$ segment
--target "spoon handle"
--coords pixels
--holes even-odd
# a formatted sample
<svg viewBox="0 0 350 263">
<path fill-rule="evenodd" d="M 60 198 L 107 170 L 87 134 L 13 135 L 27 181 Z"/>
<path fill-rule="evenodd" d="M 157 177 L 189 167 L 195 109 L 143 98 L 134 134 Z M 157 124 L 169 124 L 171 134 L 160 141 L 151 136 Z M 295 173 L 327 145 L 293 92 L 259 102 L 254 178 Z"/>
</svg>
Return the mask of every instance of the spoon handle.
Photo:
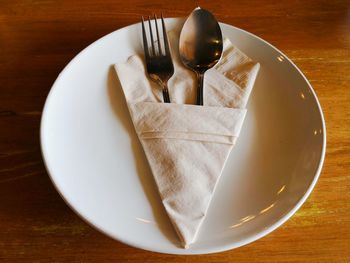
<svg viewBox="0 0 350 263">
<path fill-rule="evenodd" d="M 198 73 L 198 81 L 197 98 L 197 105 L 203 105 L 203 89 L 204 77 L 204 73 Z"/>
<path fill-rule="evenodd" d="M 162 93 L 163 91 L 163 97 L 164 103 L 170 103 L 170 99 L 169 95 L 168 90 L 167 88 L 163 88 Z"/>
</svg>

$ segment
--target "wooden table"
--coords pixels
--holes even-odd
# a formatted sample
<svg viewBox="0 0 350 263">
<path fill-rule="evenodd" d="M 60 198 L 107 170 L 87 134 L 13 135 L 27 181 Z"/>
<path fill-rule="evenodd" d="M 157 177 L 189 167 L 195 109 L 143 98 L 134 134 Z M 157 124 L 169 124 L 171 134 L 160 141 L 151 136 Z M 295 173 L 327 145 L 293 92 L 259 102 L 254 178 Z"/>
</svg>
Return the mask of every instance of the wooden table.
<svg viewBox="0 0 350 263">
<path fill-rule="evenodd" d="M 310 262 L 350 262 L 350 1 L 267 1 L 170 1 L 166 0 L 146 1 L 139 0 L 77 1 L 4 1 L 0 2 L 0 262 L 216 262 L 274 262 L 287 261 Z M 228 252 L 201 256 L 174 256 L 148 252 L 125 245 L 109 238 L 91 228 L 68 208 L 54 188 L 44 168 L 39 145 L 39 128 L 42 109 L 47 95 L 54 80 L 66 64 L 81 50 L 95 40 L 110 32 L 140 20 L 140 16 L 162 11 L 166 17 L 186 16 L 197 5 L 209 9 L 222 21 L 250 31 L 275 45 L 292 59 L 311 82 L 320 100 L 326 119 L 328 143 L 324 168 L 315 189 L 305 204 L 287 223 L 269 235 L 249 245 Z"/>
</svg>

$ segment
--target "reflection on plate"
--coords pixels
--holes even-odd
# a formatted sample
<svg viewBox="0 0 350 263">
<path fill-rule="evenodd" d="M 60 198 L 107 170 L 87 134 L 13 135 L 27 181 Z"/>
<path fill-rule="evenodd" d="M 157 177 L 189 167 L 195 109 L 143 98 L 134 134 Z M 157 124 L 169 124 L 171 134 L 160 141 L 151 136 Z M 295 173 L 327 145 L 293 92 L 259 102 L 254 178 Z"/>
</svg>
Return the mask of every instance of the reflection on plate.
<svg viewBox="0 0 350 263">
<path fill-rule="evenodd" d="M 136 24 L 116 31 L 96 41 L 84 50 L 69 63 L 56 80 L 46 101 L 41 124 L 41 145 L 46 167 L 55 186 L 64 199 L 79 215 L 96 228 L 113 238 L 133 246 L 153 251 L 178 254 L 199 254 L 223 251 L 244 245 L 262 237 L 275 229 L 287 220 L 300 207 L 312 190 L 320 173 L 324 157 L 326 140 L 324 118 L 315 94 L 305 77 L 285 55 L 263 40 L 247 32 L 222 23 L 223 34 L 234 44 L 253 59 L 261 63 L 261 68 L 249 103 L 247 116 L 239 138 L 230 156 L 209 208 L 208 214 L 202 226 L 196 243 L 186 250 L 179 246 L 177 237 L 164 211 L 151 173 L 130 119 L 118 79 L 112 67 L 114 63 L 126 60 L 129 55 L 142 52 L 140 26 Z M 183 21 L 179 19 L 166 19 L 168 29 L 180 29 Z"/>
</svg>

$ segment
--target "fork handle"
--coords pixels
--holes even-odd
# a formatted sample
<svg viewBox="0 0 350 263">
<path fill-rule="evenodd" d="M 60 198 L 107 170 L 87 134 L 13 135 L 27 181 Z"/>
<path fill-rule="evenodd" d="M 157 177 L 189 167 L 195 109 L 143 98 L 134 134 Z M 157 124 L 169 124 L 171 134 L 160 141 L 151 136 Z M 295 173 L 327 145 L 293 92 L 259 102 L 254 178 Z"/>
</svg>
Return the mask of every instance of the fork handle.
<svg viewBox="0 0 350 263">
<path fill-rule="evenodd" d="M 161 79 L 157 78 L 156 81 L 161 88 L 162 88 L 163 98 L 164 103 L 170 103 L 170 99 L 167 85 L 167 82 L 163 82 Z"/>
<path fill-rule="evenodd" d="M 170 99 L 169 94 L 167 87 L 164 87 L 162 91 L 163 93 L 163 97 L 164 103 L 170 103 Z"/>
</svg>

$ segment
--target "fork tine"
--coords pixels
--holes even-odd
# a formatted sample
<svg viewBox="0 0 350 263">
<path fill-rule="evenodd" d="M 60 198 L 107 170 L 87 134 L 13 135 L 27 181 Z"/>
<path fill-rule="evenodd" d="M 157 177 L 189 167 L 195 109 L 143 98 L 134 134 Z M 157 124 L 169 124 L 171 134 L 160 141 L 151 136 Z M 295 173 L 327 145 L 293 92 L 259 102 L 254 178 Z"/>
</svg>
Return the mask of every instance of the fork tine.
<svg viewBox="0 0 350 263">
<path fill-rule="evenodd" d="M 150 55 L 149 52 L 149 48 L 148 46 L 146 34 L 144 22 L 144 18 L 142 15 L 142 29 L 143 43 L 144 51 L 146 59 L 146 60 L 149 59 Z"/>
<path fill-rule="evenodd" d="M 167 56 L 171 55 L 170 54 L 168 39 L 166 30 L 164 21 L 163 16 L 163 14 L 161 14 L 162 25 L 163 33 L 164 42 L 165 54 Z"/>
<path fill-rule="evenodd" d="M 158 53 L 161 57 L 163 55 L 161 47 L 160 39 L 159 34 L 157 19 L 156 15 L 154 13 L 154 22 L 156 26 L 157 39 L 158 45 Z"/>
<path fill-rule="evenodd" d="M 149 15 L 148 17 L 149 29 L 151 38 L 151 42 L 153 55 L 154 56 L 156 55 L 155 51 L 154 40 L 152 30 L 151 23 L 151 19 Z"/>
</svg>

